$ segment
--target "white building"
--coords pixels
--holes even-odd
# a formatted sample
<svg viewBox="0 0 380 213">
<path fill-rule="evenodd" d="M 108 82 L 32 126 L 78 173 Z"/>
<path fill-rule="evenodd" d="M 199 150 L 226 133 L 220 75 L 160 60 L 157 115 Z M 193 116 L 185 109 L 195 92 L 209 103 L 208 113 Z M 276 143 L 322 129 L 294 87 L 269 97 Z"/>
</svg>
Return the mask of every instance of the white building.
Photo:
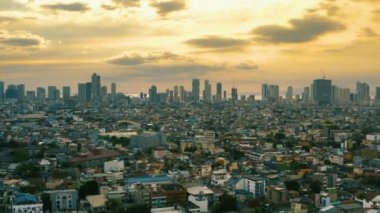
<svg viewBox="0 0 380 213">
<path fill-rule="evenodd" d="M 107 172 L 119 171 L 123 171 L 125 167 L 124 166 L 124 161 L 122 160 L 111 160 L 113 161 L 108 161 L 104 162 L 104 172 L 109 173 Z"/>
<path fill-rule="evenodd" d="M 226 169 L 221 169 L 217 170 L 214 170 L 211 177 L 211 184 L 216 185 L 220 185 L 218 186 L 225 185 L 225 184 L 231 177 L 231 176 L 227 171 Z"/>
<path fill-rule="evenodd" d="M 255 176 L 249 175 L 245 175 L 247 176 L 243 176 L 244 186 L 244 190 L 252 194 L 255 199 L 260 198 L 262 198 L 266 196 L 266 180 L 263 178 Z"/>
</svg>

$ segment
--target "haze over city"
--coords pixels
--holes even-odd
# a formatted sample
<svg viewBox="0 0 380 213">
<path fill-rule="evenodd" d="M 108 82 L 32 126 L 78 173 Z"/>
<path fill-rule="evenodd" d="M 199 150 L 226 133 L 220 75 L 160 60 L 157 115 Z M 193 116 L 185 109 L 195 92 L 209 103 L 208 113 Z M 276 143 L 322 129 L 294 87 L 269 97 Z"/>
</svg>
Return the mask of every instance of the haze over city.
<svg viewBox="0 0 380 213">
<path fill-rule="evenodd" d="M 190 88 L 192 78 L 208 79 L 213 84 L 221 80 L 228 89 L 235 84 L 239 89 L 239 93 L 260 93 L 262 83 L 280 84 L 281 94 L 285 93 L 286 85 L 292 85 L 297 93 L 302 92 L 304 86 L 310 85 L 313 79 L 320 78 L 325 75 L 337 85 L 354 89 L 357 81 L 367 82 L 374 87 L 380 80 L 379 69 L 380 41 L 379 37 L 380 5 L 378 1 L 366 0 L 259 0 L 255 1 L 249 0 L 171 0 L 167 1 L 145 0 L 75 0 L 71 1 L 43 0 L 1 0 L 0 5 L 0 58 L 0 79 L 8 83 L 25 83 L 28 88 L 51 85 L 76 87 L 77 83 L 86 81 L 89 75 L 94 72 L 101 74 L 106 85 L 116 81 L 121 92 L 132 93 L 146 92 L 150 85 L 155 84 L 162 90 L 178 85 Z"/>
</svg>

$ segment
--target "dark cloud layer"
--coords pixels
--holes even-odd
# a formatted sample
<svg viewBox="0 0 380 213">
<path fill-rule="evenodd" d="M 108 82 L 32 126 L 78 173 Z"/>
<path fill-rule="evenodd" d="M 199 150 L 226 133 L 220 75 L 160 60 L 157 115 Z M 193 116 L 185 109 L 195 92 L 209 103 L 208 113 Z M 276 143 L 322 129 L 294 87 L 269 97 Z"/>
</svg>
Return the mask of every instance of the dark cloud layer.
<svg viewBox="0 0 380 213">
<path fill-rule="evenodd" d="M 306 16 L 301 19 L 293 19 L 288 22 L 290 26 L 272 25 L 267 25 L 261 26 L 253 30 L 252 33 L 256 36 L 255 40 L 263 42 L 276 43 L 297 43 L 308 42 L 316 39 L 320 36 L 328 33 L 333 32 L 339 31 L 345 29 L 345 26 L 341 23 L 330 19 L 325 17 L 314 15 L 316 16 Z"/>
<path fill-rule="evenodd" d="M 140 0 L 114 0 L 112 1 L 118 5 L 125 7 L 136 7 L 140 6 Z"/>
<path fill-rule="evenodd" d="M 175 0 L 163 1 L 151 0 L 150 5 L 156 9 L 158 14 L 163 17 L 165 17 L 169 14 L 173 12 L 180 11 L 186 9 L 187 5 L 187 4 L 186 0 Z"/>
<path fill-rule="evenodd" d="M 91 9 L 90 8 L 87 4 L 86 4 L 78 2 L 74 2 L 76 3 L 70 3 L 66 4 L 64 3 L 50 4 L 42 5 L 42 7 L 46 9 L 59 10 L 74 12 L 83 12 Z"/>
<path fill-rule="evenodd" d="M 234 48 L 241 48 L 248 44 L 249 42 L 245 40 L 241 39 L 230 38 L 218 36 L 208 36 L 201 38 L 193 39 L 186 41 L 187 44 L 200 48 L 213 48 L 217 49 Z"/>
<path fill-rule="evenodd" d="M 11 38 L 7 39 L 4 39 L 0 40 L 1 43 L 12 46 L 19 46 L 24 47 L 37 46 L 41 44 L 41 41 L 37 39 L 33 38 Z"/>
<path fill-rule="evenodd" d="M 255 62 L 251 61 L 246 61 L 248 62 L 244 62 L 237 65 L 234 67 L 240 70 L 245 70 L 249 71 L 256 70 L 259 68 L 257 64 Z"/>
<path fill-rule="evenodd" d="M 168 60 L 180 58 L 181 56 L 175 54 L 170 52 L 165 52 L 163 53 L 152 53 L 145 56 L 140 54 L 134 54 L 118 56 L 109 60 L 106 61 L 109 63 L 119 65 L 130 66 L 143 64 L 161 61 L 162 60 Z"/>
</svg>

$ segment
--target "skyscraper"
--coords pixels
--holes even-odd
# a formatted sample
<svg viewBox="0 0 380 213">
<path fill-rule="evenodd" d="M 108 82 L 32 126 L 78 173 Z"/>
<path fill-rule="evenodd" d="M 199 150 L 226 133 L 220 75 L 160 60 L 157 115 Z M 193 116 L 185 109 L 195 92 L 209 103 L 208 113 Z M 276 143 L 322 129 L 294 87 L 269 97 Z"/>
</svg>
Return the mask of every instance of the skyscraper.
<svg viewBox="0 0 380 213">
<path fill-rule="evenodd" d="M 16 85 L 12 84 L 10 84 L 9 86 L 8 84 L 6 91 L 5 90 L 5 95 L 6 99 L 18 99 L 18 90 Z"/>
<path fill-rule="evenodd" d="M 5 90 L 4 83 L 3 81 L 2 81 L 0 81 L 0 103 L 4 103 L 5 99 L 4 88 Z"/>
<path fill-rule="evenodd" d="M 155 104 L 159 103 L 159 98 L 157 92 L 157 87 L 154 85 L 153 84 L 149 90 L 149 101 L 151 104 Z"/>
<path fill-rule="evenodd" d="M 46 98 L 46 92 L 45 88 L 41 87 L 37 87 L 37 100 L 40 102 L 44 102 Z"/>
<path fill-rule="evenodd" d="M 380 87 L 376 87 L 376 94 L 375 98 L 376 100 L 380 100 Z"/>
<path fill-rule="evenodd" d="M 313 81 L 313 99 L 316 104 L 321 105 L 330 105 L 332 101 L 332 82 L 331 80 L 323 79 L 317 79 Z"/>
<path fill-rule="evenodd" d="M 58 99 L 60 97 L 57 97 L 57 90 L 56 86 L 48 86 L 48 100 L 50 101 L 54 101 Z"/>
<path fill-rule="evenodd" d="M 264 101 L 268 101 L 268 89 L 269 91 L 268 86 L 268 84 L 262 84 L 262 93 L 261 100 Z"/>
<path fill-rule="evenodd" d="M 179 102 L 179 88 L 176 84 L 176 86 L 174 86 L 174 92 L 173 97 L 174 95 L 173 99 L 175 102 Z"/>
<path fill-rule="evenodd" d="M 212 95 L 211 92 L 211 85 L 208 80 L 205 80 L 204 92 L 203 99 L 206 102 L 211 102 Z"/>
<path fill-rule="evenodd" d="M 271 85 L 267 86 L 267 101 L 271 102 L 275 102 L 279 101 L 279 86 L 277 85 Z"/>
<path fill-rule="evenodd" d="M 291 101 L 293 98 L 293 87 L 292 86 L 288 86 L 286 94 L 286 97 L 285 97 L 287 101 Z"/>
<path fill-rule="evenodd" d="M 63 99 L 64 101 L 68 101 L 70 99 L 71 93 L 71 88 L 68 86 L 64 86 L 62 90 L 63 92 Z"/>
<path fill-rule="evenodd" d="M 17 98 L 19 101 L 23 101 L 25 98 L 25 86 L 24 84 L 21 84 L 17 85 Z"/>
<path fill-rule="evenodd" d="M 233 103 L 236 103 L 238 100 L 238 92 L 237 88 L 234 88 L 234 86 L 231 90 L 231 99 Z"/>
<path fill-rule="evenodd" d="M 364 105 L 369 104 L 370 100 L 370 93 L 369 95 L 370 88 L 368 84 L 367 83 L 357 82 L 356 90 L 358 103 Z"/>
<path fill-rule="evenodd" d="M 192 82 L 192 95 L 193 99 L 191 99 L 195 102 L 199 102 L 200 98 L 200 80 L 198 79 L 193 79 Z"/>
<path fill-rule="evenodd" d="M 183 102 L 185 101 L 186 96 L 186 92 L 184 88 L 184 86 L 180 86 L 179 91 L 180 101 Z"/>
<path fill-rule="evenodd" d="M 86 83 L 79 83 L 78 86 L 78 98 L 79 102 L 83 103 L 87 102 L 86 87 L 87 89 Z"/>
<path fill-rule="evenodd" d="M 91 84 L 92 88 L 91 93 L 92 91 L 91 98 L 92 96 L 91 100 L 95 102 L 100 102 L 101 100 L 102 91 L 101 90 L 101 77 L 97 73 L 93 73 L 91 80 Z"/>
<path fill-rule="evenodd" d="M 216 85 L 216 100 L 217 102 L 221 102 L 222 100 L 222 83 L 220 82 L 219 81 Z"/>
<path fill-rule="evenodd" d="M 310 99 L 310 87 L 304 87 L 304 90 L 302 94 L 302 99 L 304 103 L 309 103 Z"/>
<path fill-rule="evenodd" d="M 117 92 L 116 85 L 117 84 L 113 82 L 112 84 L 111 82 L 111 93 L 112 97 L 115 97 Z"/>
</svg>

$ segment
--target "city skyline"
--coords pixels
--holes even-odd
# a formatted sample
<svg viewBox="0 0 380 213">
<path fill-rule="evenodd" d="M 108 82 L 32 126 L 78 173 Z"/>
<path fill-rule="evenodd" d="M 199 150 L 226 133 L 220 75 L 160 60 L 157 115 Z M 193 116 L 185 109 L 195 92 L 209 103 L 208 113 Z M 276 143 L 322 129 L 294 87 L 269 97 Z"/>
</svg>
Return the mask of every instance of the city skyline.
<svg viewBox="0 0 380 213">
<path fill-rule="evenodd" d="M 379 31 L 380 27 L 378 23 L 380 6 L 378 2 L 369 0 L 297 1 L 264 0 L 260 1 L 237 0 L 232 2 L 225 0 L 211 0 L 206 2 L 198 0 L 169 0 L 163 1 L 143 0 L 139 1 L 105 0 L 100 1 L 78 0 L 63 1 L 57 0 L 5 0 L 0 3 L 1 14 L 0 19 L 0 47 L 4 50 L 0 54 L 0 79 L 10 84 L 26 83 L 26 89 L 52 85 L 77 87 L 77 82 L 85 82 L 90 74 L 96 71 L 103 77 L 102 81 L 108 85 L 115 81 L 118 85 L 118 90 L 131 94 L 137 94 L 155 84 L 159 89 L 170 88 L 174 85 L 183 85 L 187 88 L 191 87 L 191 78 L 209 79 L 214 94 L 217 81 L 223 82 L 224 88 L 232 88 L 234 84 L 238 85 L 239 93 L 248 93 L 261 94 L 261 83 L 279 84 L 281 94 L 285 94 L 288 85 L 292 85 L 294 94 L 301 93 L 304 87 L 315 79 L 325 76 L 340 87 L 355 89 L 357 81 L 366 82 L 371 86 L 371 97 L 375 94 L 375 88 L 380 80 L 378 73 L 380 49 Z"/>
</svg>

